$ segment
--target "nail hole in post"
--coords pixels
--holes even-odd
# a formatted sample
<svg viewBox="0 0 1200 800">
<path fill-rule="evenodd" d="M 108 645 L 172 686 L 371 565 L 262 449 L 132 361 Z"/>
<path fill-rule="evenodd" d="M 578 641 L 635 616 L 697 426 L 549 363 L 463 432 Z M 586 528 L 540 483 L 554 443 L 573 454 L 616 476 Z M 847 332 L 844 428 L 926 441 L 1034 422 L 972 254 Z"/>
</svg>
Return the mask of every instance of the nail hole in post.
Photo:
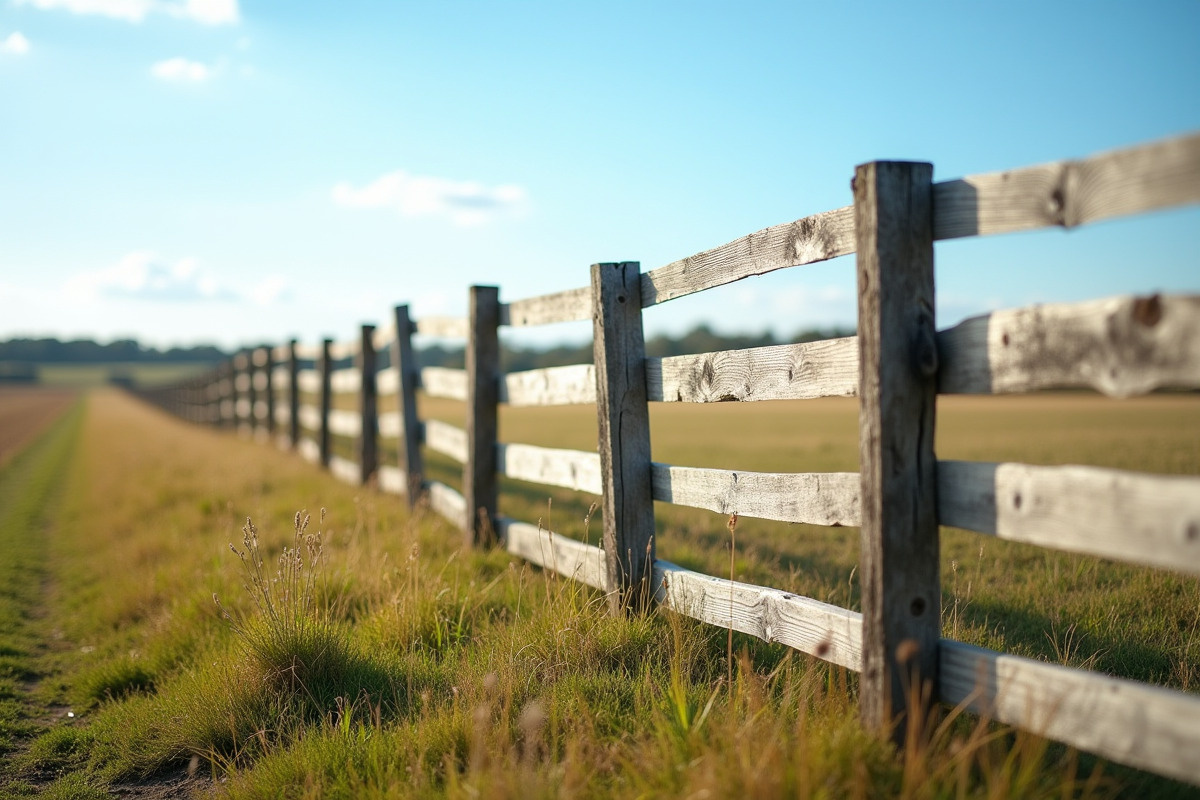
<svg viewBox="0 0 1200 800">
<path fill-rule="evenodd" d="M 917 597 L 912 600 L 910 607 L 911 614 L 915 617 L 918 617 L 924 614 L 926 606 L 925 600 L 921 597 Z"/>
</svg>

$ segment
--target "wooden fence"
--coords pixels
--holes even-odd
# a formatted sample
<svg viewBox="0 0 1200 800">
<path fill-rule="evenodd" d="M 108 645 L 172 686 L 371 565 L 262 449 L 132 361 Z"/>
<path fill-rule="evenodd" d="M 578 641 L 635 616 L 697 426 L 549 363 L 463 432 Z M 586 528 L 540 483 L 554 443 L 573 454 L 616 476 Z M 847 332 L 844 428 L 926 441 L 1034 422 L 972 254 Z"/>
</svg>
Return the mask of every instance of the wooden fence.
<svg viewBox="0 0 1200 800">
<path fill-rule="evenodd" d="M 1089 467 L 938 461 L 933 449 L 936 394 L 1001 394 L 1084 386 L 1118 398 L 1166 387 L 1200 388 L 1200 296 L 1140 296 L 998 311 L 937 331 L 934 322 L 933 242 L 1054 226 L 1067 228 L 1148 210 L 1200 202 L 1200 133 L 1088 158 L 934 183 L 929 163 L 873 162 L 856 168 L 853 205 L 779 225 L 642 274 L 636 262 L 594 264 L 588 287 L 503 303 L 495 287 L 472 286 L 467 319 L 413 319 L 402 305 L 384 329 L 365 326 L 355 341 L 260 348 L 238 354 L 223 370 L 157 394 L 160 401 L 181 416 L 274 438 L 343 479 L 418 498 L 461 528 L 469 544 L 492 544 L 606 592 L 614 610 L 656 601 L 702 621 L 771 640 L 859 672 L 864 721 L 903 738 L 910 699 L 902 689 L 915 675 L 936 689 L 928 699 L 968 708 L 1123 763 L 1200 785 L 1200 696 L 978 648 L 941 637 L 938 526 L 1200 575 L 1200 478 L 1160 476 Z M 835 340 L 663 358 L 645 357 L 641 309 L 752 276 L 856 253 L 859 335 Z M 752 401 L 858 395 L 861 473 L 750 473 L 653 463 L 650 457 L 649 402 Z M 653 500 L 771 520 L 861 527 L 862 614 L 783 591 L 699 574 L 655 557 Z M 603 498 L 603 549 L 497 513 L 497 475 L 598 494 Z M 536 406 L 596 403 L 599 449 L 587 452 L 497 442 L 497 405 Z M 498 330 L 592 318 L 595 364 L 501 374 Z M 466 340 L 466 370 L 417 367 L 410 338 L 415 333 Z M 467 403 L 465 429 L 417 417 L 416 389 Z M 463 493 L 425 477 L 420 444 L 463 463 Z M 354 461 L 331 453 L 332 435 L 354 437 L 359 444 Z M 379 464 L 376 438 L 397 439 L 398 464 Z M 337 410 L 332 397 L 347 391 L 359 395 L 359 411 Z M 378 397 L 395 395 L 397 412 L 377 413 Z M 387 349 L 391 366 L 378 370 L 375 354 Z"/>
</svg>

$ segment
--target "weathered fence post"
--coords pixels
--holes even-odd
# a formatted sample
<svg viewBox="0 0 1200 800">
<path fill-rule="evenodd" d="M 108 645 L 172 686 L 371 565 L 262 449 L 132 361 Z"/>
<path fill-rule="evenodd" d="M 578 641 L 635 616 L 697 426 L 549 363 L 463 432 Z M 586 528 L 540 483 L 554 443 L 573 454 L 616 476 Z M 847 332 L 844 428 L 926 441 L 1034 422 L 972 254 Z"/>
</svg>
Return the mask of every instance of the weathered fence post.
<svg viewBox="0 0 1200 800">
<path fill-rule="evenodd" d="M 936 688 L 940 629 L 939 537 L 936 510 L 936 466 L 934 447 L 937 354 L 935 334 L 932 223 L 932 165 L 927 163 L 874 162 L 858 166 L 854 182 L 857 252 L 862 538 L 860 580 L 862 589 L 863 651 L 860 706 L 865 724 L 878 730 L 889 730 L 898 743 L 924 723 Z"/>
<path fill-rule="evenodd" d="M 242 423 L 244 402 L 248 395 L 248 389 L 246 385 L 248 378 L 248 358 L 244 348 L 234 356 L 232 381 L 233 389 L 232 393 L 233 399 L 233 424 L 234 432 L 239 436 L 243 434 Z"/>
<path fill-rule="evenodd" d="M 318 443 L 319 447 L 319 459 L 322 466 L 328 468 L 331 454 L 331 436 L 329 426 L 329 420 L 332 401 L 332 392 L 331 379 L 333 368 L 333 361 L 331 351 L 333 340 L 325 337 L 322 342 L 321 356 L 319 368 L 320 380 L 320 422 Z"/>
<path fill-rule="evenodd" d="M 358 366 L 360 373 L 360 433 L 359 442 L 360 484 L 367 485 L 378 468 L 377 445 L 378 419 L 377 384 L 377 362 L 374 341 L 375 326 L 364 323 L 361 327 L 361 341 L 358 359 Z"/>
<path fill-rule="evenodd" d="M 398 410 L 402 425 L 401 442 L 398 448 L 399 467 L 406 475 L 407 501 L 410 509 L 415 507 L 423 491 L 424 473 L 421 449 L 422 431 L 416 401 L 416 389 L 417 365 L 411 343 L 413 326 L 407 305 L 398 305 L 394 309 L 395 335 L 392 345 L 392 362 L 398 374 L 397 398 Z"/>
<path fill-rule="evenodd" d="M 603 493 L 602 504 L 603 533 L 610 610 L 617 613 L 646 606 L 653 595 L 652 578 L 655 553 L 653 504 L 651 490 L 651 456 L 640 291 L 640 264 L 636 262 L 592 264 L 591 275 L 597 408 Z"/>
<path fill-rule="evenodd" d="M 219 395 L 219 403 L 220 415 L 219 424 L 224 428 L 231 426 L 236 427 L 236 389 L 234 385 L 236 376 L 235 364 L 235 357 L 231 357 L 222 365 Z"/>
<path fill-rule="evenodd" d="M 467 409 L 468 458 L 463 471 L 463 495 L 466 502 L 465 534 L 468 545 L 489 545 L 494 537 L 493 521 L 497 511 L 496 457 L 500 368 L 499 332 L 499 288 L 490 286 L 471 286 L 468 322 L 469 328 L 465 359 L 468 386 Z"/>
<path fill-rule="evenodd" d="M 258 431 L 258 417 L 257 413 L 258 397 L 258 348 L 247 348 L 244 355 L 246 366 L 246 378 L 248 405 L 247 415 L 249 428 L 249 438 L 256 439 Z"/>
<path fill-rule="evenodd" d="M 273 347 L 266 344 L 263 348 L 264 356 L 264 362 L 265 385 L 264 390 L 266 406 L 266 421 L 267 439 L 275 445 L 276 417 L 276 399 L 275 394 L 276 388 L 274 378 L 275 363 Z"/>
<path fill-rule="evenodd" d="M 300 398 L 300 389 L 298 383 L 299 366 L 298 345 L 298 340 L 294 338 L 289 341 L 288 366 L 289 411 L 288 424 L 288 436 L 290 449 L 294 451 L 298 448 L 300 439 L 300 422 L 299 418 Z"/>
</svg>

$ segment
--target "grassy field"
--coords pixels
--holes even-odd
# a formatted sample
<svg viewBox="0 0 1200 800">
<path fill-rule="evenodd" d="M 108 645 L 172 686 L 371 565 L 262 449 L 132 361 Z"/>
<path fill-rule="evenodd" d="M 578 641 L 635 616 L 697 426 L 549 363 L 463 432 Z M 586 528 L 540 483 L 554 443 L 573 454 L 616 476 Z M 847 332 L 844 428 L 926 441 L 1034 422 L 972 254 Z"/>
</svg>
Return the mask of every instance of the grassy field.
<svg viewBox="0 0 1200 800">
<path fill-rule="evenodd" d="M 587 796 L 944 797 L 1196 796 L 1196 790 L 1075 755 L 1030 735 L 949 717 L 925 745 L 900 754 L 858 725 L 853 674 L 739 635 L 728 652 L 725 633 L 663 612 L 630 619 L 609 619 L 596 593 L 542 573 L 499 552 L 459 552 L 457 533 L 435 517 L 408 517 L 400 500 L 343 485 L 287 453 L 175 421 L 117 392 L 97 392 L 0 471 L 0 534 L 6 552 L 0 650 L 0 796 L 170 796 L 211 791 L 229 797 Z M 1059 663 L 1081 665 L 1194 691 L 1200 688 L 1200 580 L 1021 546 L 947 529 L 942 536 L 946 635 Z M 1082 463 L 1200 475 L 1200 399 L 1162 395 L 1122 404 L 1084 396 L 1036 396 L 1001 400 L 947 399 L 939 403 L 939 457 Z M 652 423 L 656 461 L 753 470 L 854 470 L 858 464 L 853 402 L 654 408 Z M 857 531 L 742 520 L 739 524 L 734 576 L 856 607 Z M 729 574 L 728 531 L 718 515 L 659 506 L 659 545 L 662 556 L 721 575 Z M 562 447 L 594 448 L 594 418 L 586 407 L 504 413 L 501 438 Z M 582 520 L 589 498 L 512 484 L 503 511 L 581 538 L 599 531 Z M 426 402 L 426 415 L 461 421 L 461 406 Z M 298 537 L 295 512 L 301 508 L 312 518 Z M 450 464 L 430 467 L 457 484 Z M 284 546 L 298 549 L 279 565 Z"/>
<path fill-rule="evenodd" d="M 102 386 L 117 380 L 131 381 L 133 385 L 143 388 L 167 385 L 210 370 L 211 364 L 122 362 L 109 363 L 48 363 L 36 365 L 37 384 L 44 387 L 67 388 L 82 388 Z"/>
</svg>

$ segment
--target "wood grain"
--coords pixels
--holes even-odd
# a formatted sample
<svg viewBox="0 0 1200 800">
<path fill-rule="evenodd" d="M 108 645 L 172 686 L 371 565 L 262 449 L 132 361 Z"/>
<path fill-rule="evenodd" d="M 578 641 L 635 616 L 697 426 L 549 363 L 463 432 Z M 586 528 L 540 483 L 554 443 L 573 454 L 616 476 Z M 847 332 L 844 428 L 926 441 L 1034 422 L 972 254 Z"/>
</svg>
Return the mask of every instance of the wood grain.
<svg viewBox="0 0 1200 800">
<path fill-rule="evenodd" d="M 1163 387 L 1200 388 L 1200 296 L 1127 296 L 1071 304 L 1051 304 L 996 312 L 972 318 L 937 334 L 940 363 L 939 391 L 943 393 L 988 394 L 1026 392 L 1049 388 L 1091 388 L 1113 397 L 1129 397 Z"/>
<path fill-rule="evenodd" d="M 1199 696 L 992 651 L 943 638 L 939 649 L 941 666 L 938 693 L 942 702 L 963 706 L 995 720 L 1045 736 L 1114 761 L 1200 785 L 1200 700 Z"/>
<path fill-rule="evenodd" d="M 672 466 L 655 462 L 652 466 L 652 487 L 655 500 L 714 511 L 721 514 L 827 526 L 858 526 L 861 521 L 859 497 L 860 479 L 858 473 L 762 473 Z"/>
<path fill-rule="evenodd" d="M 598 547 L 573 540 L 537 526 L 500 516 L 497 520 L 497 530 L 501 541 L 507 551 L 535 564 L 604 591 L 606 577 L 603 551 Z"/>
<path fill-rule="evenodd" d="M 874 162 L 858 166 L 854 180 L 857 250 L 861 495 L 861 535 L 860 576 L 863 616 L 863 672 L 860 684 L 860 709 L 866 726 L 887 733 L 902 746 L 907 728 L 901 718 L 910 713 L 924 720 L 928 707 L 908 708 L 913 677 L 936 684 L 940 613 L 939 549 L 934 448 L 937 354 L 935 338 L 931 185 L 932 165 L 926 163 Z"/>
<path fill-rule="evenodd" d="M 1192 476 L 1163 476 L 1084 466 L 1039 466 L 953 461 L 938 462 L 938 514 L 940 523 L 1012 540 L 1135 563 L 1200 574 L 1200 478 Z"/>
<path fill-rule="evenodd" d="M 973 176 L 935 184 L 933 190 L 934 238 L 940 240 L 1058 226 L 1069 228 L 1117 216 L 1200 202 L 1200 133 L 1096 155 L 1077 161 L 1065 161 Z"/>
<path fill-rule="evenodd" d="M 647 394 L 650 401 L 707 403 L 711 402 L 795 399 L 856 395 L 858 380 L 858 344 L 854 337 L 808 343 L 771 346 L 693 355 L 646 359 Z"/>
<path fill-rule="evenodd" d="M 609 604 L 612 614 L 647 606 L 653 595 L 651 582 L 655 551 L 653 503 L 650 476 L 650 436 L 642 316 L 638 301 L 641 276 L 637 262 L 592 264 L 593 334 L 599 444 L 603 492 L 602 497 L 604 547 L 607 559 Z"/>
<path fill-rule="evenodd" d="M 594 367 L 590 365 L 572 365 L 525 371 L 505 374 L 501 388 L 500 401 L 512 406 L 545 406 L 594 403 L 596 388 Z"/>
<path fill-rule="evenodd" d="M 753 276 L 760 275 L 784 268 L 819 262 L 854 252 L 854 208 L 846 207 L 802 218 L 793 222 L 770 227 L 728 243 L 650 271 L 644 275 L 641 286 L 641 306 L 646 307 Z"/>
<path fill-rule="evenodd" d="M 497 446 L 497 471 L 508 477 L 547 485 L 558 486 L 598 495 L 602 494 L 602 484 L 599 454 L 575 450 L 547 448 L 523 444 L 508 444 L 502 443 Z"/>
<path fill-rule="evenodd" d="M 527 327 L 569 321 L 588 320 L 591 314 L 591 287 L 587 286 L 500 304 L 500 324 L 513 327 Z"/>
<path fill-rule="evenodd" d="M 492 286 L 471 286 L 469 298 L 469 318 L 470 326 L 465 353 L 465 369 L 467 380 L 467 457 L 464 462 L 462 483 L 468 518 L 465 522 L 468 545 L 483 546 L 490 545 L 494 537 L 494 521 L 498 505 L 498 487 L 496 479 L 496 447 L 498 439 L 498 413 L 500 380 L 499 307 L 499 288 Z"/>
<path fill-rule="evenodd" d="M 657 600 L 680 613 L 718 627 L 731 628 L 769 642 L 779 642 L 793 648 L 856 671 L 862 670 L 862 618 L 860 614 L 812 599 L 775 589 L 722 579 L 687 570 L 660 559 L 654 564 L 654 582 Z"/>
</svg>

